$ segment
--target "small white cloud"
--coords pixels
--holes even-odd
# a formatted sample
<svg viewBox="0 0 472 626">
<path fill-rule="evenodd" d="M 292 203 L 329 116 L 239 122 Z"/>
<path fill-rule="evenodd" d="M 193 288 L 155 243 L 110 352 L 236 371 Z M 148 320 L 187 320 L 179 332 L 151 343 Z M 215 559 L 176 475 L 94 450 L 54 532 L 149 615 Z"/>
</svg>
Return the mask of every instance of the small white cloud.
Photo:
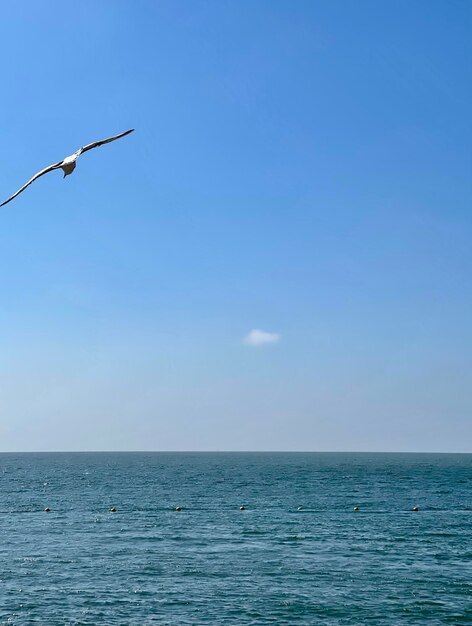
<svg viewBox="0 0 472 626">
<path fill-rule="evenodd" d="M 243 340 L 247 345 L 255 346 L 259 346 L 267 344 L 273 344 L 278 342 L 280 338 L 280 335 L 276 333 L 272 333 L 256 329 L 252 329 L 249 333 Z"/>
</svg>

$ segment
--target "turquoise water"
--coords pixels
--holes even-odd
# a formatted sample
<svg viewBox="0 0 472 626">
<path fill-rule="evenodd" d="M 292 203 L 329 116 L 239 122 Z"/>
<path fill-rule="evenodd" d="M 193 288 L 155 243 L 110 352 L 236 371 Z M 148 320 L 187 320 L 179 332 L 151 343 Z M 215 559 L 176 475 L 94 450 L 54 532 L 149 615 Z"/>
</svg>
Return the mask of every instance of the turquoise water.
<svg viewBox="0 0 472 626">
<path fill-rule="evenodd" d="M 307 625 L 435 625 L 472 623 L 472 455 L 299 453 L 50 453 L 46 454 L 0 454 L 0 624 L 96 625 Z"/>
</svg>

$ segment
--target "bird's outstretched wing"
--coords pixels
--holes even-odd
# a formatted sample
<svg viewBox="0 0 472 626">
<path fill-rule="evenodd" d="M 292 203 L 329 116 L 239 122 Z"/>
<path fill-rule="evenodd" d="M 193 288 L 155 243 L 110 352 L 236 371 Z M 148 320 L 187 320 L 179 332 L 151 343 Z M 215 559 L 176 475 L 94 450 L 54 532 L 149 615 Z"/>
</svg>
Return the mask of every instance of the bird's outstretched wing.
<svg viewBox="0 0 472 626">
<path fill-rule="evenodd" d="M 37 173 L 26 183 L 14 194 L 4 202 L 0 204 L 0 208 L 11 201 L 27 188 L 31 184 L 37 179 L 45 174 L 58 168 L 62 165 L 63 161 L 57 163 L 49 166 Z"/>
<path fill-rule="evenodd" d="M 134 129 L 131 129 L 112 137 L 102 140 L 91 143 L 81 148 L 78 152 L 78 157 L 82 154 L 87 151 L 118 139 L 127 135 L 134 131 Z"/>
</svg>

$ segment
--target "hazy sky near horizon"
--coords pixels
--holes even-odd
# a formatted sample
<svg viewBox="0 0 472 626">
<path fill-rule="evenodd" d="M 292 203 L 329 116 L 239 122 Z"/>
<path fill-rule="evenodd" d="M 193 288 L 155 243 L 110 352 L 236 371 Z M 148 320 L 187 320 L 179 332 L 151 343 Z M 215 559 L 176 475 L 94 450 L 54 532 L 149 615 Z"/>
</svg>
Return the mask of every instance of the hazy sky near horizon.
<svg viewBox="0 0 472 626">
<path fill-rule="evenodd" d="M 82 156 L 73 175 L 63 180 L 60 171 L 46 175 L 0 211 L 0 451 L 61 450 L 330 450 L 472 451 L 472 160 L 471 121 L 472 3 L 467 0 L 306 1 L 248 0 L 26 2 L 3 4 L 0 31 L 1 101 L 0 202 L 7 198 L 38 170 L 67 156 L 86 143 L 135 127 L 135 134 Z"/>
</svg>

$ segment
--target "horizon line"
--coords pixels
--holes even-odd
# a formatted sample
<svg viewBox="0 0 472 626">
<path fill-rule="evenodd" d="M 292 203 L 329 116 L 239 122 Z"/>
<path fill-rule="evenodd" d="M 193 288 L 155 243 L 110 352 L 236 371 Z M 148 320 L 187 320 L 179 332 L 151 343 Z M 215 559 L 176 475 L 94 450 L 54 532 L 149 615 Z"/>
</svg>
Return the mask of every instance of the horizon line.
<svg viewBox="0 0 472 626">
<path fill-rule="evenodd" d="M 0 450 L 0 454 L 47 454 L 51 453 L 66 454 L 143 454 L 147 453 L 170 454 L 241 454 L 269 454 L 273 453 L 280 454 L 472 454 L 472 451 L 436 451 L 438 450 L 424 451 L 384 450 L 276 450 L 229 450 L 225 449 L 217 450 L 147 450 L 143 449 L 129 450 L 64 450 L 52 449 L 50 450 Z"/>
</svg>

